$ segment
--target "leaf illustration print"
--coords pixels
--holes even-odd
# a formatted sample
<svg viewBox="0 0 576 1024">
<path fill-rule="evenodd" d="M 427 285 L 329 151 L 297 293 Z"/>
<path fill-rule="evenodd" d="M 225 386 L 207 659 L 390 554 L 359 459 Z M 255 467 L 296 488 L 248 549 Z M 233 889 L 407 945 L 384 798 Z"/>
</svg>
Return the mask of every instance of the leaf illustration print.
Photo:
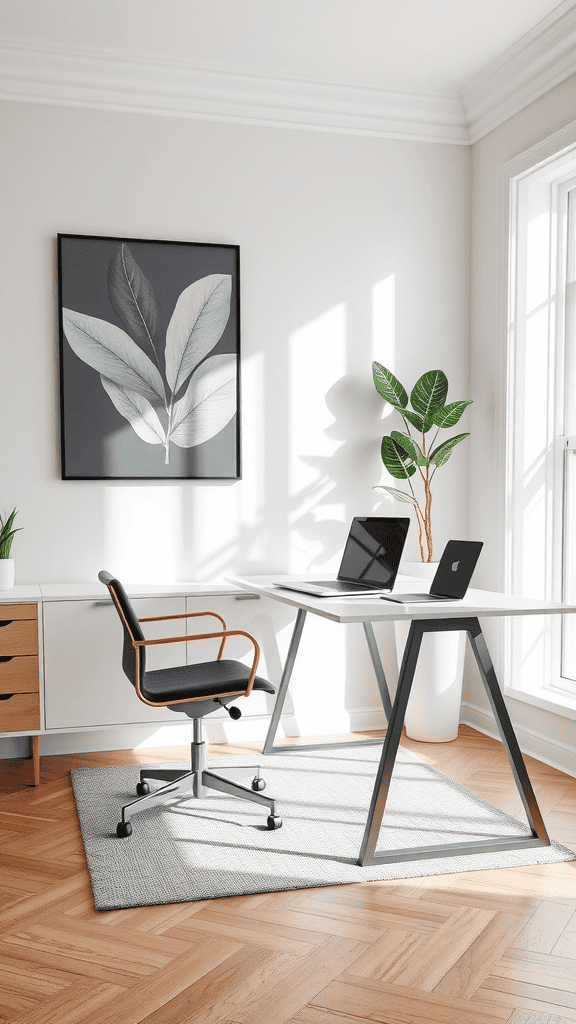
<svg viewBox="0 0 576 1024">
<path fill-rule="evenodd" d="M 182 292 L 177 302 L 167 330 L 166 349 L 166 374 L 169 385 L 175 396 L 191 373 L 220 340 L 229 318 L 231 293 L 231 277 L 227 275 L 210 275 L 192 284 Z"/>
<path fill-rule="evenodd" d="M 137 435 L 143 440 L 152 445 L 165 444 L 166 438 L 164 430 L 156 412 L 151 404 L 141 395 L 134 391 L 117 386 L 114 382 L 101 375 L 102 385 L 118 411 L 130 422 Z"/>
<path fill-rule="evenodd" d="M 176 403 L 173 414 L 172 430 L 169 438 L 180 447 L 190 447 L 200 444 L 214 436 L 228 424 L 236 410 L 236 358 L 232 355 L 216 355 L 205 360 L 194 374 L 183 398 Z"/>
<path fill-rule="evenodd" d="M 153 287 L 134 259 L 128 245 L 123 242 L 110 262 L 108 272 L 108 292 L 112 306 L 123 326 L 130 336 L 159 367 L 159 362 L 156 344 L 161 325 L 161 312 Z"/>
<path fill-rule="evenodd" d="M 74 353 L 98 373 L 103 387 L 118 413 L 126 419 L 140 439 L 150 445 L 164 445 L 166 465 L 170 462 L 170 441 L 184 449 L 204 443 L 222 430 L 233 417 L 237 409 L 236 356 L 231 354 L 209 355 L 222 337 L 230 316 L 232 281 L 231 275 L 212 274 L 193 282 L 183 290 L 177 300 L 166 331 L 164 354 L 161 359 L 161 310 L 152 285 L 136 262 L 128 245 L 122 241 L 109 263 L 107 280 L 110 303 L 124 329 L 104 320 L 68 309 L 63 310 L 64 333 Z"/>
<path fill-rule="evenodd" d="M 64 330 L 69 343 L 76 355 L 90 366 L 121 387 L 125 387 L 140 394 L 152 401 L 160 399 L 165 405 L 166 401 L 165 387 L 159 371 L 147 356 L 123 330 L 106 321 L 64 308 L 63 313 Z"/>
</svg>

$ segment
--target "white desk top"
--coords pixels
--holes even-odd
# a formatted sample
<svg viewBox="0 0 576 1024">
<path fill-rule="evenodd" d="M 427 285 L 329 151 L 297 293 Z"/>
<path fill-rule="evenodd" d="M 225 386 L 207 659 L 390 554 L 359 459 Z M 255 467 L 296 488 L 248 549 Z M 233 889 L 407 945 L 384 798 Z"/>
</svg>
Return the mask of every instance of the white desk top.
<svg viewBox="0 0 576 1024">
<path fill-rule="evenodd" d="M 481 590 L 469 589 L 464 599 L 457 601 L 403 605 L 373 597 L 318 598 L 273 586 L 272 581 L 291 580 L 293 576 L 275 574 L 271 576 L 239 577 L 230 578 L 230 582 L 248 590 L 342 623 L 369 621 L 386 621 L 402 619 L 422 619 L 495 616 L 576 613 L 576 606 Z M 425 581 L 398 576 L 395 587 L 396 592 L 413 593 L 426 590 Z M 318 579 L 327 578 L 319 575 Z"/>
</svg>

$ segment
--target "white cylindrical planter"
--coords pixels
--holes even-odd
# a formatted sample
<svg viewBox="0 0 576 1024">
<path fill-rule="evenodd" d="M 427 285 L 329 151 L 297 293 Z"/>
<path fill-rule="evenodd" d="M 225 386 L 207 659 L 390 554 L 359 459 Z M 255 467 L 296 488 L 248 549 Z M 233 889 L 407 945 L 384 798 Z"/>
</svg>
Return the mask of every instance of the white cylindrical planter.
<svg viewBox="0 0 576 1024">
<path fill-rule="evenodd" d="M 458 632 L 424 633 L 405 719 L 406 732 L 409 738 L 427 742 L 449 742 L 457 737 L 459 724 L 466 639 L 466 633 Z M 399 569 L 403 574 L 431 580 L 437 568 L 437 563 L 403 563 Z M 400 667 L 410 625 L 410 620 L 395 620 L 395 627 L 398 661 Z"/>
<path fill-rule="evenodd" d="M 4 591 L 12 589 L 14 585 L 15 575 L 15 564 L 13 558 L 0 558 L 0 591 Z"/>
</svg>

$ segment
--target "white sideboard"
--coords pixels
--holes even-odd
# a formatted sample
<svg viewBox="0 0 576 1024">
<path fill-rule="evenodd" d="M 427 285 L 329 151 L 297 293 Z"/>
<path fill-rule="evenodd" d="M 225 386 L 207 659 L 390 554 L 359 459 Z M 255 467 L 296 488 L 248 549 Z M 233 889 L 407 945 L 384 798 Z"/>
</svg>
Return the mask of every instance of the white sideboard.
<svg viewBox="0 0 576 1024">
<path fill-rule="evenodd" d="M 59 584 L 23 585 L 0 593 L 0 737 L 29 737 L 36 785 L 39 781 L 39 737 L 55 734 L 188 721 L 186 715 L 148 707 L 139 700 L 121 668 L 122 626 L 105 588 L 97 582 L 93 584 Z M 207 610 L 217 611 L 231 628 L 262 633 L 261 605 L 267 603 L 250 597 L 232 585 L 204 585 L 180 583 L 165 585 L 133 585 L 126 588 L 139 617 Z M 162 646 L 148 651 L 148 665 L 152 668 L 210 659 L 216 655 L 219 641 L 214 640 Z M 146 624 L 146 636 L 209 632 L 221 627 L 213 617 Z M 227 640 L 226 656 L 250 660 L 254 649 L 246 639 L 234 637 Z M 266 695 L 258 693 L 250 699 L 250 714 L 267 714 Z M 259 671 L 267 675 L 265 656 L 260 662 Z"/>
</svg>

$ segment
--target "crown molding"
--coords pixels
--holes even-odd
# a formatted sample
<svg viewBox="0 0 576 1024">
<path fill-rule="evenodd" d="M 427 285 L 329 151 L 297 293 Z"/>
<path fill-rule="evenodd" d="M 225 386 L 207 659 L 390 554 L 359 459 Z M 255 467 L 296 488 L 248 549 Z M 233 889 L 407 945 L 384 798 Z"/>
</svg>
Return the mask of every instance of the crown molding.
<svg viewBox="0 0 576 1024">
<path fill-rule="evenodd" d="M 576 73 L 576 4 L 571 0 L 565 0 L 552 13 L 499 58 L 467 83 L 461 93 L 470 135 L 470 143 L 474 143 L 554 87 Z"/>
<path fill-rule="evenodd" d="M 11 100 L 278 127 L 418 141 L 468 145 L 469 140 L 462 102 L 458 95 L 431 95 L 398 90 L 281 78 L 264 74 L 247 74 L 228 69 L 195 66 L 131 56 L 34 43 L 23 45 L 21 40 L 0 39 L 0 97 Z"/>
</svg>

